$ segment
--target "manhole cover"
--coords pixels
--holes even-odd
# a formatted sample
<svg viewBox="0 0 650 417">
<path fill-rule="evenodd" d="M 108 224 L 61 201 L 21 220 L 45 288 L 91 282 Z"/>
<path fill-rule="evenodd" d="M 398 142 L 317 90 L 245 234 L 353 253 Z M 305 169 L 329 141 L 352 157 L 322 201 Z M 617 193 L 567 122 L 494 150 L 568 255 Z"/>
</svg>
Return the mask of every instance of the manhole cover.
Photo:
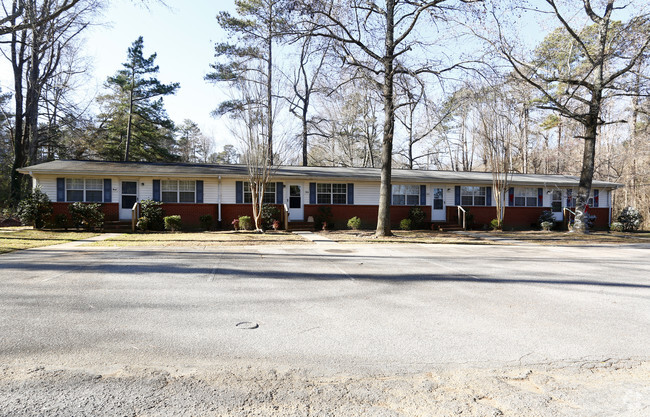
<svg viewBox="0 0 650 417">
<path fill-rule="evenodd" d="M 244 322 L 240 322 L 236 324 L 236 327 L 242 329 L 255 329 L 259 327 L 258 323 L 245 321 Z"/>
</svg>

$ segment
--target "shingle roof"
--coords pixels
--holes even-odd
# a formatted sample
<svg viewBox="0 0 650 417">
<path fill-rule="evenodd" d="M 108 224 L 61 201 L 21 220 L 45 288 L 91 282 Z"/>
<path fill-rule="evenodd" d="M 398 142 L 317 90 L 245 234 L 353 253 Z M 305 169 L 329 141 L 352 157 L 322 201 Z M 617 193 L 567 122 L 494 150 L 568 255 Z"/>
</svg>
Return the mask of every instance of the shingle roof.
<svg viewBox="0 0 650 417">
<path fill-rule="evenodd" d="M 193 177 L 198 178 L 207 177 L 246 178 L 248 173 L 246 165 L 187 164 L 182 163 L 117 162 L 65 160 L 56 160 L 20 169 L 19 172 L 26 174 L 79 175 L 104 175 L 182 177 Z M 281 166 L 274 171 L 274 176 L 278 178 L 313 179 L 321 178 L 335 180 L 380 181 L 380 168 L 372 168 Z M 447 171 L 412 170 L 392 169 L 392 182 L 419 182 L 449 184 L 492 184 L 492 174 L 488 172 L 469 172 Z M 575 176 L 541 174 L 513 174 L 510 183 L 514 185 L 578 186 L 579 178 Z M 618 188 L 623 184 L 601 181 L 593 181 L 593 186 L 601 188 Z"/>
</svg>

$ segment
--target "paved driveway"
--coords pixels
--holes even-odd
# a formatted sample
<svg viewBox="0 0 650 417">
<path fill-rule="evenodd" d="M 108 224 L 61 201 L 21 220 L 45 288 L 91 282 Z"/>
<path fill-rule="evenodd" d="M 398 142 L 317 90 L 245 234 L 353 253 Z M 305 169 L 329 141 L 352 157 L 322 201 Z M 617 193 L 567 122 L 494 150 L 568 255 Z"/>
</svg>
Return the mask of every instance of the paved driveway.
<svg viewBox="0 0 650 417">
<path fill-rule="evenodd" d="M 647 360 L 650 356 L 650 249 L 641 247 L 580 247 L 429 245 L 306 245 L 290 247 L 237 247 L 209 251 L 84 248 L 47 248 L 0 255 L 0 360 L 3 364 L 66 365 L 79 367 L 118 364 L 153 366 L 193 366 L 232 363 L 309 367 L 324 372 L 418 372 L 436 366 L 456 365 L 491 366 L 631 358 Z M 235 327 L 240 322 L 257 322 L 258 329 L 248 330 Z"/>
</svg>

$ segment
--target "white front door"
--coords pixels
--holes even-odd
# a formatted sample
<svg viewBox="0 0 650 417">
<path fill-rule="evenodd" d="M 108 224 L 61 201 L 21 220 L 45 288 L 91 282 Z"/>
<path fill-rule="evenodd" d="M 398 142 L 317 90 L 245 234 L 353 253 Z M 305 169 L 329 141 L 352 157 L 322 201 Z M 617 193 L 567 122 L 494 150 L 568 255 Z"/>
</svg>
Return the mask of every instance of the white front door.
<svg viewBox="0 0 650 417">
<path fill-rule="evenodd" d="M 304 221 L 304 214 L 302 200 L 302 186 L 297 184 L 288 184 L 289 192 L 289 221 Z"/>
<path fill-rule="evenodd" d="M 444 188 L 433 186 L 432 189 L 432 221 L 446 221 L 446 210 L 444 202 Z"/>
<path fill-rule="evenodd" d="M 132 215 L 132 208 L 136 201 L 138 201 L 137 194 L 137 185 L 138 185 L 136 181 L 122 181 L 121 183 L 120 214 L 120 220 L 130 220 Z"/>
<path fill-rule="evenodd" d="M 563 221 L 563 211 L 562 194 L 562 190 L 553 190 L 551 196 L 551 210 L 553 214 L 555 221 L 559 222 Z"/>
</svg>

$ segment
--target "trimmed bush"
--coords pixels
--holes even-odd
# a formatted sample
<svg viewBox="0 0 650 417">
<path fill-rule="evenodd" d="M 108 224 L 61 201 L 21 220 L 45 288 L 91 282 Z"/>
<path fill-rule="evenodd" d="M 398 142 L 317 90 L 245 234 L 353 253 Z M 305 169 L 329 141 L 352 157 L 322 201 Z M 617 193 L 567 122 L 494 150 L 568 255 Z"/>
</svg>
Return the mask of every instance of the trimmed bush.
<svg viewBox="0 0 650 417">
<path fill-rule="evenodd" d="M 253 222 L 251 217 L 249 216 L 240 216 L 238 220 L 239 229 L 242 230 L 253 230 Z"/>
<path fill-rule="evenodd" d="M 207 230 L 211 230 L 213 223 L 213 217 L 210 215 L 201 215 L 199 219 L 202 229 Z"/>
<path fill-rule="evenodd" d="M 162 207 L 162 203 L 154 200 L 147 199 L 140 202 L 140 218 L 147 218 L 147 229 L 142 230 L 157 230 L 159 231 L 164 229 L 164 212 Z"/>
<path fill-rule="evenodd" d="M 412 223 L 413 223 L 411 219 L 402 219 L 400 222 L 400 229 L 403 230 L 412 230 Z"/>
<path fill-rule="evenodd" d="M 280 219 L 280 212 L 278 208 L 274 205 L 270 204 L 263 204 L 261 212 L 262 224 L 263 229 L 267 230 L 273 227 L 273 221 Z"/>
<path fill-rule="evenodd" d="M 174 232 L 179 231 L 182 229 L 181 215 L 171 215 L 173 216 L 168 216 L 164 217 L 164 226 L 165 230 Z"/>
<path fill-rule="evenodd" d="M 623 230 L 627 232 L 639 230 L 643 222 L 643 216 L 636 208 L 632 207 L 625 207 L 617 217 L 617 221 L 622 224 Z"/>
<path fill-rule="evenodd" d="M 347 223 L 348 228 L 355 230 L 359 230 L 361 227 L 361 225 L 362 223 L 360 218 L 356 216 L 355 216 L 351 218 L 350 218 Z"/>
<path fill-rule="evenodd" d="M 618 222 L 613 222 L 612 224 L 611 222 L 610 229 L 612 231 L 618 232 L 622 232 L 624 231 L 624 227 L 622 223 Z"/>
<path fill-rule="evenodd" d="M 408 217 L 412 222 L 412 227 L 418 229 L 423 227 L 426 215 L 422 209 L 418 205 L 410 208 Z"/>
<path fill-rule="evenodd" d="M 82 228 L 89 231 L 102 228 L 104 221 L 104 214 L 101 209 L 102 205 L 99 203 L 88 203 L 76 202 L 71 204 L 68 208 L 73 226 L 78 228 Z"/>
<path fill-rule="evenodd" d="M 541 224 L 545 222 L 549 222 L 553 223 L 555 222 L 555 218 L 552 212 L 548 210 L 544 210 L 540 215 L 538 219 L 538 223 L 541 227 Z"/>
<path fill-rule="evenodd" d="M 498 230 L 501 228 L 499 222 L 499 220 L 495 218 L 490 221 L 490 226 L 492 229 L 493 230 Z"/>
<path fill-rule="evenodd" d="M 23 224 L 32 226 L 37 229 L 41 229 L 51 215 L 53 210 L 51 202 L 48 196 L 37 186 L 33 191 L 19 202 L 17 209 L 18 216 Z"/>
</svg>

